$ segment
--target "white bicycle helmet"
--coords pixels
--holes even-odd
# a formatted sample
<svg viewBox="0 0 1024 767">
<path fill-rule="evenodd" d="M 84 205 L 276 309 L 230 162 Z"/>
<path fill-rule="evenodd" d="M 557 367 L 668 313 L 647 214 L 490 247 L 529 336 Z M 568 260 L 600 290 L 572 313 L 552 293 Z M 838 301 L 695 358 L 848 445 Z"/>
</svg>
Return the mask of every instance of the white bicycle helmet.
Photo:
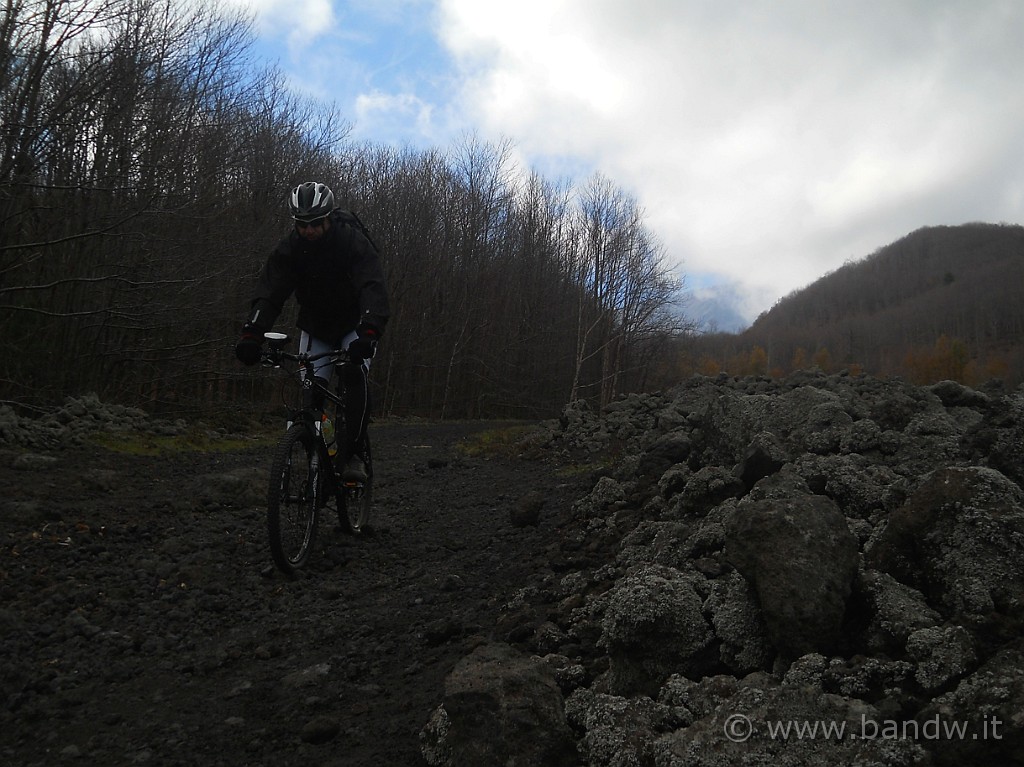
<svg viewBox="0 0 1024 767">
<path fill-rule="evenodd" d="M 296 186 L 291 192 L 289 203 L 292 218 L 298 221 L 308 222 L 324 217 L 334 210 L 335 204 L 333 192 L 325 184 L 310 181 Z"/>
</svg>

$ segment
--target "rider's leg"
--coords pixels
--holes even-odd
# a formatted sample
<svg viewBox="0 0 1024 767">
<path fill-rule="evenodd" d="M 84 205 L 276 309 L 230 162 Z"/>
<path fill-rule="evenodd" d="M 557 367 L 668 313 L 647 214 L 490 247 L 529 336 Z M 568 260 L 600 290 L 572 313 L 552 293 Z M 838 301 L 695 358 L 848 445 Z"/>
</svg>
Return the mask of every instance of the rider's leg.
<svg viewBox="0 0 1024 767">
<path fill-rule="evenodd" d="M 344 454 L 348 456 L 342 475 L 345 482 L 361 482 L 366 480 L 366 467 L 361 457 L 365 449 L 365 441 L 369 417 L 369 395 L 367 383 L 367 377 L 370 361 L 365 359 L 361 364 L 347 364 L 340 367 L 340 384 L 344 394 L 344 410 L 348 443 L 344 446 Z M 342 342 L 343 347 L 347 348 L 350 342 L 356 338 L 354 331 L 344 338 Z"/>
<path fill-rule="evenodd" d="M 349 444 L 345 446 L 347 454 L 362 453 L 368 423 L 370 406 L 367 377 L 371 360 L 365 360 L 360 364 L 347 364 L 340 367 L 340 376 L 339 388 L 344 394 L 344 407 L 346 428 Z M 342 339 L 341 348 L 346 348 L 358 336 L 353 330 Z"/>
<path fill-rule="evenodd" d="M 317 354 L 333 350 L 334 346 L 312 336 L 305 331 L 301 331 L 299 342 L 299 353 Z M 314 374 L 323 386 L 328 386 L 334 369 L 334 364 L 330 357 L 326 357 L 314 362 Z M 324 396 L 322 392 L 313 390 L 311 400 L 311 405 L 319 412 L 323 412 L 324 402 Z"/>
<path fill-rule="evenodd" d="M 350 453 L 361 453 L 364 447 L 369 417 L 370 402 L 367 382 L 368 360 L 362 364 L 350 364 L 342 366 L 343 383 L 345 392 L 345 417 L 349 440 L 347 447 Z"/>
</svg>

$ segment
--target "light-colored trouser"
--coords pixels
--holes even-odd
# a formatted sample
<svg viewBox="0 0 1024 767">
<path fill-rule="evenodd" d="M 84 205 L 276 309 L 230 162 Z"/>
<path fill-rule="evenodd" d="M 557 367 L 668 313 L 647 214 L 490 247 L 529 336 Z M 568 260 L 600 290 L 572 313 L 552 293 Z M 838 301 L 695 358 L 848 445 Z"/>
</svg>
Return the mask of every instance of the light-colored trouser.
<svg viewBox="0 0 1024 767">
<path fill-rule="evenodd" d="M 301 331 L 299 341 L 299 353 L 307 353 L 313 355 L 330 351 L 336 348 L 347 349 L 349 344 L 358 337 L 354 330 L 343 338 L 339 347 L 334 346 L 312 336 L 305 331 Z M 330 382 L 334 369 L 334 364 L 330 357 L 324 357 L 314 363 L 314 374 Z M 368 372 L 371 360 L 367 359 L 363 361 L 364 372 Z"/>
<path fill-rule="evenodd" d="M 346 387 L 346 418 L 351 425 L 354 420 L 357 427 L 355 431 L 350 431 L 349 436 L 355 442 L 360 442 L 366 430 L 369 411 L 369 395 L 367 383 L 367 375 L 370 365 L 370 359 L 362 360 L 361 391 L 351 391 L 351 380 Z M 301 331 L 299 342 L 299 352 L 313 355 L 334 350 L 337 347 L 314 337 L 305 331 Z M 329 356 L 314 362 L 314 375 L 329 382 L 332 378 L 335 365 Z M 346 349 L 351 342 L 357 338 L 357 333 L 353 331 L 343 338 L 339 348 Z M 361 402 L 361 407 L 353 407 L 354 398 Z"/>
</svg>

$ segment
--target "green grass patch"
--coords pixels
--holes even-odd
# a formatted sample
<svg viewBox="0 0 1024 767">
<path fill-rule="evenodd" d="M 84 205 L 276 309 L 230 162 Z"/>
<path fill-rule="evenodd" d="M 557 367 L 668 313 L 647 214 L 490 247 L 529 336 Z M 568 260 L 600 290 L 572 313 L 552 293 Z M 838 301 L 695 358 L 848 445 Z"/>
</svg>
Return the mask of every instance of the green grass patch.
<svg viewBox="0 0 1024 767">
<path fill-rule="evenodd" d="M 97 432 L 89 437 L 90 442 L 112 451 L 124 454 L 152 456 L 166 454 L 195 453 L 213 453 L 232 452 L 272 444 L 275 438 L 281 436 L 268 434 L 251 437 L 218 437 L 197 429 L 176 435 L 152 435 L 139 432 Z"/>
<path fill-rule="evenodd" d="M 466 438 L 455 446 L 456 450 L 466 456 L 491 458 L 500 457 L 513 457 L 537 451 L 533 440 L 542 436 L 541 431 L 536 424 L 515 424 L 477 432 Z"/>
<path fill-rule="evenodd" d="M 471 434 L 453 447 L 464 456 L 500 459 L 525 458 L 530 459 L 550 459 L 553 475 L 566 480 L 572 480 L 606 470 L 614 465 L 615 459 L 612 455 L 580 455 L 570 456 L 549 451 L 550 432 L 538 423 L 518 423 L 485 430 Z"/>
<path fill-rule="evenodd" d="M 609 461 L 601 462 L 571 463 L 559 466 L 554 472 L 555 476 L 565 479 L 573 479 L 584 476 L 593 475 L 611 468 L 611 464 Z"/>
</svg>

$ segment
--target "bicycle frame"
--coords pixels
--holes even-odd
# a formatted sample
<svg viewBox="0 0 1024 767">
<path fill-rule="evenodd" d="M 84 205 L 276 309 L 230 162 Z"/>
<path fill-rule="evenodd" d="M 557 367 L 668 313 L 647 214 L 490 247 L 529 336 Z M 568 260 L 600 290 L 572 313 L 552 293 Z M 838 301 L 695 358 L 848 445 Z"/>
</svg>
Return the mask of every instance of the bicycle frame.
<svg viewBox="0 0 1024 767">
<path fill-rule="evenodd" d="M 271 349 L 263 355 L 264 364 L 271 367 L 280 368 L 282 360 L 297 361 L 300 366 L 302 393 L 302 402 L 299 408 L 292 408 L 289 417 L 288 426 L 297 421 L 311 422 L 321 441 L 320 418 L 325 408 L 315 405 L 315 395 L 321 395 L 323 404 L 330 402 L 343 415 L 344 402 L 340 396 L 322 383 L 323 379 L 316 376 L 314 362 L 327 357 L 331 357 L 336 365 L 353 364 L 346 350 L 339 349 L 313 355 L 304 353 L 294 354 L 284 351 L 283 346 L 290 340 L 287 335 L 278 333 L 265 333 Z"/>
<path fill-rule="evenodd" d="M 268 528 L 271 540 L 271 551 L 278 567 L 291 575 L 304 564 L 315 539 L 320 510 L 328 505 L 330 498 L 335 500 L 340 526 L 352 533 L 359 533 L 366 525 L 372 500 L 372 463 L 368 435 L 362 456 L 366 467 L 366 478 L 361 481 L 344 481 L 336 473 L 322 429 L 322 416 L 328 402 L 335 405 L 338 447 L 344 448 L 347 443 L 347 425 L 344 420 L 344 398 L 327 387 L 331 383 L 314 375 L 314 362 L 330 356 L 335 364 L 357 364 L 345 350 L 333 350 L 312 355 L 303 353 L 295 354 L 283 351 L 290 337 L 277 333 L 266 333 L 270 349 L 262 354 L 264 365 L 281 369 L 283 360 L 299 362 L 299 370 L 295 374 L 301 379 L 301 407 L 289 409 L 288 426 L 279 443 L 272 466 L 268 500 Z M 342 462 L 347 462 L 350 457 L 346 448 L 339 451 Z M 293 470 L 301 481 L 293 485 Z"/>
</svg>

